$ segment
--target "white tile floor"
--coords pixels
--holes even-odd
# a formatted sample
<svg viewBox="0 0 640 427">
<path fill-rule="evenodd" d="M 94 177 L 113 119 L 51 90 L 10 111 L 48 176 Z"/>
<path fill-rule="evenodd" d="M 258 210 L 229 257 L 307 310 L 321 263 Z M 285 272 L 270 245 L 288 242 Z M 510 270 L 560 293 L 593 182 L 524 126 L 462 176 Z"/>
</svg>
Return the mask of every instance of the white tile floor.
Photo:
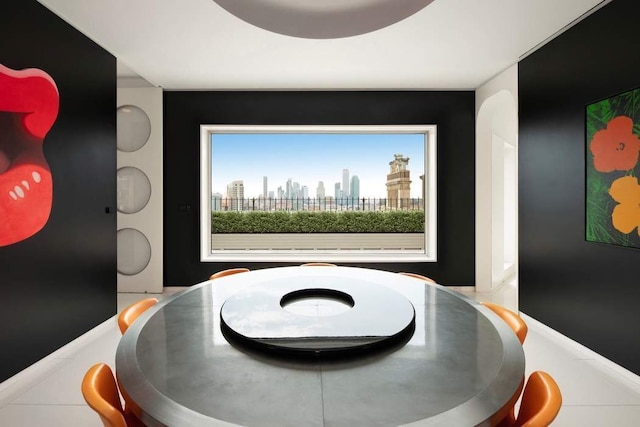
<svg viewBox="0 0 640 427">
<path fill-rule="evenodd" d="M 563 406 L 553 426 L 609 426 L 622 427 L 640 426 L 640 379 L 588 350 L 570 341 L 525 315 L 529 330 L 524 346 L 527 366 L 527 374 L 535 370 L 545 370 L 555 378 L 563 392 Z M 105 362 L 114 367 L 115 351 L 121 335 L 114 317 L 48 357 L 31 368 L 0 384 L 0 427 L 80 426 L 101 427 L 102 423 L 94 412 L 87 407 L 80 392 L 81 379 L 88 368 L 95 363 Z M 472 292 L 462 292 L 483 301 L 492 301 L 515 309 L 517 290 L 512 283 L 491 294 L 476 294 Z M 118 311 L 133 301 L 150 296 L 146 294 L 118 294 Z M 180 288 L 165 288 L 165 293 L 158 298 L 177 292 Z"/>
</svg>

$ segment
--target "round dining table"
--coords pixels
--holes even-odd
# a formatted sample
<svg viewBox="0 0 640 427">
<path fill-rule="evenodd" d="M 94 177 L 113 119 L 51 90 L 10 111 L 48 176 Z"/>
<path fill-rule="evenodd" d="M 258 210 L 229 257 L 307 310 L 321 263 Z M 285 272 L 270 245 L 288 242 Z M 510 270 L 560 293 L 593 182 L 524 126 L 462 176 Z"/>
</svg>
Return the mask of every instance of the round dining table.
<svg viewBox="0 0 640 427">
<path fill-rule="evenodd" d="M 148 426 L 296 426 L 491 426 L 505 416 L 522 389 L 526 362 L 521 344 L 507 324 L 485 306 L 446 287 L 396 273 L 367 268 L 294 266 L 261 269 L 202 282 L 163 300 L 143 313 L 124 334 L 116 352 L 116 370 L 122 393 L 132 400 L 138 416 Z M 260 298 L 274 290 L 286 294 L 290 305 L 265 302 Z M 307 340 L 306 330 L 312 324 L 320 341 Z M 392 337 L 384 344 L 375 338 L 373 330 Z M 270 339 L 235 339 L 257 333 Z M 299 328 L 283 323 L 282 318 L 301 322 Z M 411 326 L 403 328 L 410 310 Z M 397 334 L 386 329 L 398 323 Z M 379 301 L 365 301 L 371 293 Z M 278 334 L 283 331 L 288 339 L 283 341 Z M 340 344 L 326 347 L 326 341 Z M 284 348 L 270 343 L 283 342 Z"/>
</svg>

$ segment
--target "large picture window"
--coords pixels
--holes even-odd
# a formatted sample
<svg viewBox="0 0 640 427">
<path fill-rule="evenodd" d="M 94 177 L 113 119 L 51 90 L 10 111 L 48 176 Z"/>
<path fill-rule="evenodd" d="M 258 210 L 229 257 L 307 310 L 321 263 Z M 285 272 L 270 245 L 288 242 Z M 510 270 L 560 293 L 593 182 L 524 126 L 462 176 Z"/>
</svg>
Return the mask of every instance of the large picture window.
<svg viewBox="0 0 640 427">
<path fill-rule="evenodd" d="M 436 126 L 265 126 L 201 125 L 201 261 L 337 261 L 348 262 L 369 261 L 436 261 Z"/>
</svg>

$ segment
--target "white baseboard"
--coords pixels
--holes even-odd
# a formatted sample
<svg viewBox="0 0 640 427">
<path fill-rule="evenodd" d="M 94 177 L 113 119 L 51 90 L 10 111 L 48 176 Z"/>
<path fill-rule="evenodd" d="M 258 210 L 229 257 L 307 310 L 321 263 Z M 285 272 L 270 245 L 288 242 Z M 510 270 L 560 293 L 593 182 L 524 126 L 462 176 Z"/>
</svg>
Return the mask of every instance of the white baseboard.
<svg viewBox="0 0 640 427">
<path fill-rule="evenodd" d="M 6 405 L 39 382 L 53 370 L 73 357 L 74 354 L 85 346 L 91 341 L 113 328 L 116 321 L 116 315 L 106 320 L 102 323 L 70 342 L 24 369 L 11 377 L 0 383 L 0 408 Z"/>
<path fill-rule="evenodd" d="M 529 326 L 534 327 L 536 331 L 542 334 L 547 338 L 568 349 L 581 354 L 586 354 L 589 358 L 599 363 L 603 367 L 602 371 L 610 375 L 614 373 L 621 376 L 635 385 L 640 392 L 640 376 L 619 365 L 596 352 L 575 341 L 555 330 L 529 316 L 524 313 L 520 312 L 521 316 Z"/>
</svg>

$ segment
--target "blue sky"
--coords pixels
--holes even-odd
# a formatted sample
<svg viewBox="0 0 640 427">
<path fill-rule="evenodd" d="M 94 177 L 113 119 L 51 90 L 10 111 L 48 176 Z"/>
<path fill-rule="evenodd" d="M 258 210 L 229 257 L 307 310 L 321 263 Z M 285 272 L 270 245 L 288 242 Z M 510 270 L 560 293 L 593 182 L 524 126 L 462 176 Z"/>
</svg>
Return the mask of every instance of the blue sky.
<svg viewBox="0 0 640 427">
<path fill-rule="evenodd" d="M 224 194 L 228 183 L 235 180 L 244 180 L 245 197 L 256 197 L 262 194 L 263 176 L 268 176 L 268 190 L 276 194 L 279 186 L 285 187 L 288 179 L 309 187 L 309 197 L 315 197 L 318 181 L 324 181 L 326 196 L 333 196 L 335 182 L 342 182 L 342 169 L 349 169 L 350 176 L 357 175 L 360 180 L 360 197 L 386 197 L 386 176 L 390 170 L 389 162 L 394 159 L 394 153 L 410 158 L 408 168 L 411 172 L 411 197 L 420 197 L 421 187 L 420 175 L 424 174 L 424 134 L 338 134 L 298 133 L 264 134 L 212 134 L 212 192 Z"/>
</svg>

